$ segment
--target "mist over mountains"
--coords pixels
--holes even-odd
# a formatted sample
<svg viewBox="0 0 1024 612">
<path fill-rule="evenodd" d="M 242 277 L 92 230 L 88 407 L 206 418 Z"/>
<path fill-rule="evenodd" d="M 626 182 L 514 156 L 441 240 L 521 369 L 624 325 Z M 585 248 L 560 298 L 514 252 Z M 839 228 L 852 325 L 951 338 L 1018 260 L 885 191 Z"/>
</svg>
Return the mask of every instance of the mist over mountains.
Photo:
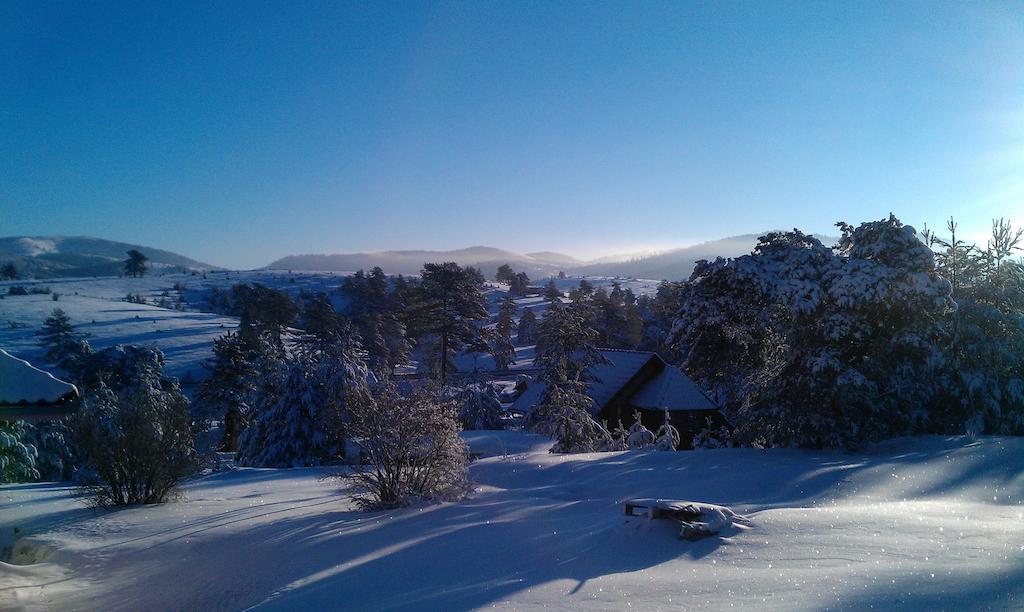
<svg viewBox="0 0 1024 612">
<path fill-rule="evenodd" d="M 274 270 L 351 272 L 361 269 L 367 270 L 379 265 L 386 273 L 413 275 L 418 274 L 424 263 L 450 261 L 479 268 L 490 278 L 499 266 L 507 263 L 517 271 L 524 271 L 534 278 L 542 278 L 562 271 L 571 276 L 616 276 L 662 280 L 683 280 L 689 276 L 697 260 L 721 257 L 735 257 L 751 252 L 761 234 L 746 234 L 706 242 L 649 255 L 623 256 L 611 255 L 588 261 L 584 261 L 558 252 L 545 251 L 522 254 L 490 247 L 479 246 L 447 251 L 405 250 L 339 254 L 290 255 L 273 262 L 265 268 Z M 818 236 L 826 244 L 832 244 L 834 238 Z"/>
<path fill-rule="evenodd" d="M 557 251 L 539 251 L 525 254 L 486 246 L 476 246 L 452 250 L 397 250 L 332 254 L 307 254 L 286 256 L 271 263 L 263 269 L 314 272 L 351 272 L 379 267 L 389 274 L 418 275 L 424 263 L 454 262 L 479 268 L 487 277 L 492 277 L 499 266 L 507 264 L 537 280 L 563 272 L 571 276 L 607 276 L 662 280 L 682 280 L 688 278 L 697 260 L 739 256 L 752 251 L 760 234 L 744 234 L 651 254 L 613 254 L 586 261 Z M 176 253 L 134 244 L 83 236 L 0 237 L 0 263 L 14 263 L 21 278 L 43 279 L 61 277 L 113 276 L 121 274 L 127 250 L 137 249 L 147 256 L 152 271 L 214 270 L 219 268 Z M 826 245 L 834 244 L 835 237 L 817 236 Z"/>
</svg>

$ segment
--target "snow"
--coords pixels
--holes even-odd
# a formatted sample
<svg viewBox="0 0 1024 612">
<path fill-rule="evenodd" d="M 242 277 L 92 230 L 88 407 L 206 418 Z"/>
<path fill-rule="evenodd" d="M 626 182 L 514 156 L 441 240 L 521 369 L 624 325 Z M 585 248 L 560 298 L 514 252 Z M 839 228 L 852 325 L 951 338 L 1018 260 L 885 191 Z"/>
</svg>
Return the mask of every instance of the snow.
<svg viewBox="0 0 1024 612">
<path fill-rule="evenodd" d="M 1020 608 L 1024 594 L 1024 439 L 919 437 L 894 440 L 856 453 L 739 449 L 684 452 L 634 451 L 566 456 L 547 453 L 552 441 L 530 433 L 490 431 L 464 434 L 477 459 L 470 468 L 477 491 L 467 501 L 375 513 L 357 512 L 342 485 L 318 479 L 329 469 L 238 469 L 196 478 L 184 486 L 182 502 L 96 513 L 75 500 L 71 488 L 53 483 L 0 486 L 0 544 L 0 549 L 20 541 L 18 558 L 30 565 L 0 564 L 0 610 L 71 609 L 256 609 L 260 610 L 534 608 L 626 609 L 726 608 L 803 609 L 848 608 Z M 692 543 L 679 539 L 675 522 L 623 516 L 622 501 L 643 497 L 684 499 L 728 506 L 749 519 L 749 525 Z"/>
<path fill-rule="evenodd" d="M 0 348 L 0 406 L 5 404 L 32 403 L 55 404 L 77 393 L 77 389 L 74 385 L 60 381 L 51 374 L 33 366 L 26 361 L 14 357 Z"/>
<path fill-rule="evenodd" d="M 301 290 L 331 293 L 336 308 L 341 305 L 341 297 L 332 292 L 341 285 L 345 275 L 331 272 L 289 274 L 285 271 L 209 272 L 206 276 L 178 273 L 148 275 L 140 278 L 107 277 L 50 279 L 39 281 L 1 281 L 0 289 L 0 346 L 19 358 L 38 362 L 42 354 L 36 333 L 55 307 L 66 311 L 77 331 L 90 334 L 87 339 L 95 350 L 119 344 L 156 345 L 164 352 L 167 374 L 199 380 L 207 375 L 201 363 L 212 355 L 213 340 L 238 326 L 238 318 L 198 311 L 205 307 L 209 289 L 229 289 L 234 283 L 258 283 L 289 292 L 294 298 Z M 588 278 L 595 287 L 610 287 L 612 282 L 618 282 L 638 295 L 657 292 L 656 281 L 603 278 Z M 488 355 L 459 355 L 456 360 L 460 370 L 493 369 L 493 358 Z M 185 312 L 154 306 L 166 290 L 172 303 L 176 298 L 175 284 L 183 285 L 188 304 Z M 501 298 L 508 290 L 507 285 L 489 282 L 485 290 L 489 312 L 496 317 Z M 53 301 L 50 294 L 15 296 L 6 295 L 10 286 L 47 287 L 59 294 L 59 301 Z M 526 305 L 540 318 L 548 305 L 541 296 L 518 298 L 516 322 Z M 517 346 L 515 370 L 531 370 L 534 346 Z M 579 284 L 579 279 L 557 279 L 556 284 L 565 291 Z M 143 295 L 148 303 L 143 305 L 123 301 L 128 293 Z M 403 372 L 416 371 L 413 367 L 399 370 Z"/>
</svg>

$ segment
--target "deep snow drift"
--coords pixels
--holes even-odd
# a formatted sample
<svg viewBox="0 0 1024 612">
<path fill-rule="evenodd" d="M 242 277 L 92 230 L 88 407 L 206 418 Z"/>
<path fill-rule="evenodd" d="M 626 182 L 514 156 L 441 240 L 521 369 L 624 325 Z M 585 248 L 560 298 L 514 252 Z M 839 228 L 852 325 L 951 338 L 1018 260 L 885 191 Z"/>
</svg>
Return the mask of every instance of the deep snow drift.
<svg viewBox="0 0 1024 612">
<path fill-rule="evenodd" d="M 324 469 L 266 470 L 242 469 L 194 479 L 183 489 L 183 502 L 97 513 L 75 501 L 68 486 L 48 484 L 0 486 L 0 546 L 12 546 L 18 528 L 17 560 L 28 565 L 0 564 L 0 609 L 230 609 L 301 610 L 390 608 L 425 609 L 489 607 L 614 609 L 743 608 L 1020 608 L 1024 597 L 1024 439 L 907 438 L 873 446 L 861 453 L 736 449 L 668 453 L 652 451 L 563 456 L 547 454 L 548 439 L 518 432 L 470 432 L 465 434 L 479 458 L 470 469 L 478 490 L 465 502 L 376 513 L 355 512 L 342 486 L 318 480 Z M 682 541 L 673 522 L 623 516 L 622 500 L 635 497 L 679 498 L 728 505 L 751 522 L 697 542 Z"/>
</svg>

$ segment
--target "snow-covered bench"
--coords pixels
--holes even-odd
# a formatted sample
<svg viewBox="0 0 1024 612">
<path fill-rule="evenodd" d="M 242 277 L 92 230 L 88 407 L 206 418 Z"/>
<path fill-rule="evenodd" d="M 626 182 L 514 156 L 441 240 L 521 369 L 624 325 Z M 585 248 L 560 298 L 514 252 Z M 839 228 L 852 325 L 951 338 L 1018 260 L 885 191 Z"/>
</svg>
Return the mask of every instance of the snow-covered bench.
<svg viewBox="0 0 1024 612">
<path fill-rule="evenodd" d="M 726 507 L 712 504 L 680 500 L 645 498 L 628 499 L 624 503 L 625 515 L 630 516 L 646 516 L 651 519 L 672 519 L 680 522 L 680 537 L 690 540 L 694 540 L 716 534 L 737 522 L 747 524 L 747 519 Z M 638 515 L 636 510 L 641 508 L 645 511 Z"/>
</svg>

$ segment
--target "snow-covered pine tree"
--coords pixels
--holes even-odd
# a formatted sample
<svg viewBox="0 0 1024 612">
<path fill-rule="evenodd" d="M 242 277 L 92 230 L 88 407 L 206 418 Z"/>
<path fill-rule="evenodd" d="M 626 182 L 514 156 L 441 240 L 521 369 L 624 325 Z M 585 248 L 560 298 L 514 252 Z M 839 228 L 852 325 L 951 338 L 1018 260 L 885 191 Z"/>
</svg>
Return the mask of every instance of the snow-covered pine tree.
<svg viewBox="0 0 1024 612">
<path fill-rule="evenodd" d="M 496 370 L 504 370 L 515 363 L 515 346 L 512 340 L 512 334 L 515 329 L 514 316 L 517 308 L 511 296 L 507 295 L 502 299 L 495 329 L 492 351 Z"/>
<path fill-rule="evenodd" d="M 296 359 L 290 363 L 283 387 L 276 400 L 267 410 L 258 415 L 253 424 L 242 433 L 237 456 L 238 463 L 245 466 L 286 468 L 319 465 L 324 458 L 337 453 L 337 445 L 332 445 L 322 426 L 319 412 L 324 403 L 321 391 L 316 383 L 312 364 L 306 359 Z"/>
<path fill-rule="evenodd" d="M 36 448 L 26 440 L 27 434 L 23 422 L 0 421 L 0 483 L 6 483 L 21 482 L 37 478 L 39 474 L 36 468 Z"/>
<path fill-rule="evenodd" d="M 545 300 L 550 302 L 555 301 L 559 301 L 563 295 L 557 286 L 553 278 L 548 280 L 543 295 Z"/>
<path fill-rule="evenodd" d="M 590 415 L 590 408 L 594 401 L 584 394 L 574 390 L 571 386 L 553 388 L 545 400 L 545 409 L 548 415 L 543 421 L 538 422 L 536 430 L 552 437 L 556 440 L 549 452 L 555 453 L 584 453 L 605 451 L 612 447 L 613 441 L 612 435 Z"/>
<path fill-rule="evenodd" d="M 458 351 L 488 352 L 489 333 L 482 325 L 489 319 L 482 289 L 482 277 L 478 271 L 466 269 L 452 262 L 440 264 L 426 263 L 422 272 L 423 312 L 428 332 L 436 336 L 438 347 L 438 375 L 443 382 L 451 368 L 452 358 Z"/>
<path fill-rule="evenodd" d="M 604 423 L 604 428 L 610 432 L 611 439 L 608 445 L 602 450 L 607 452 L 624 451 L 630 449 L 627 442 L 628 432 L 620 419 L 613 430 L 609 429 L 607 423 Z"/>
<path fill-rule="evenodd" d="M 36 468 L 39 480 L 51 482 L 72 480 L 76 471 L 72 424 L 69 418 L 53 420 L 45 420 L 25 425 L 25 438 L 36 450 Z"/>
<path fill-rule="evenodd" d="M 1019 358 L 1024 352 L 1024 320 L 1019 314 L 1024 311 L 1024 265 L 1016 255 L 1021 249 L 1022 231 L 1013 229 L 1006 220 L 993 220 L 991 236 L 985 249 L 957 240 L 956 223 L 951 219 L 947 227 L 949 238 L 941 239 L 930 233 L 931 243 L 939 248 L 936 256 L 940 273 L 951 280 L 957 309 L 943 320 L 945 344 L 943 375 L 934 377 L 939 383 L 939 414 L 934 415 L 936 430 L 942 433 L 967 433 L 1024 434 L 1024 362 Z"/>
<path fill-rule="evenodd" d="M 672 425 L 669 411 L 666 410 L 664 414 L 664 421 L 655 434 L 654 449 L 662 451 L 673 451 L 677 449 L 681 440 L 680 432 Z"/>
<path fill-rule="evenodd" d="M 37 333 L 39 337 L 39 344 L 45 351 L 43 358 L 47 363 L 54 364 L 69 374 L 73 374 L 82 358 L 91 353 L 91 349 L 85 339 L 86 335 L 76 331 L 71 323 L 70 319 L 62 309 L 56 307 L 45 320 L 41 328 Z"/>
<path fill-rule="evenodd" d="M 212 358 L 204 364 L 211 374 L 201 387 L 196 400 L 196 417 L 203 421 L 220 420 L 223 429 L 220 449 L 226 451 L 237 451 L 240 434 L 252 418 L 261 397 L 275 385 L 267 383 L 281 374 L 281 361 L 271 339 L 262 336 L 229 332 L 214 341 Z"/>
<path fill-rule="evenodd" d="M 626 443 L 631 450 L 641 450 L 650 448 L 654 446 L 656 439 L 654 434 L 643 425 L 640 412 L 634 412 L 633 416 L 634 422 L 627 431 Z"/>
<path fill-rule="evenodd" d="M 937 323 L 951 308 L 949 283 L 937 273 L 932 254 L 913 229 L 891 218 L 854 227 L 840 223 L 844 235 L 834 251 L 798 231 L 764 235 L 752 254 L 731 260 L 699 262 L 690 280 L 681 288 L 681 306 L 672 335 L 683 356 L 683 368 L 724 402 L 741 440 L 769 445 L 796 445 L 816 447 L 845 447 L 927 426 L 928 380 L 934 380 Z"/>
<path fill-rule="evenodd" d="M 517 344 L 521 346 L 533 344 L 537 341 L 538 324 L 536 316 L 532 310 L 527 305 L 524 309 L 519 321 L 517 329 Z"/>
<path fill-rule="evenodd" d="M 587 394 L 588 383 L 596 380 L 591 368 L 608 361 L 595 347 L 597 333 L 589 326 L 586 310 L 573 303 L 566 308 L 556 299 L 549 306 L 541 323 L 534 363 L 542 370 L 537 379 L 546 386 L 537 404 L 526 417 L 525 427 L 552 436 L 557 440 L 551 452 L 590 452 L 606 446 L 611 442 L 610 434 L 590 415 L 593 401 Z M 585 449 L 589 450 L 570 451 L 565 449 Z"/>
<path fill-rule="evenodd" d="M 459 406 L 459 419 L 464 430 L 495 430 L 505 428 L 502 420 L 503 408 L 496 392 L 493 386 L 483 382 L 478 382 L 467 385 L 458 396 Z"/>
</svg>

